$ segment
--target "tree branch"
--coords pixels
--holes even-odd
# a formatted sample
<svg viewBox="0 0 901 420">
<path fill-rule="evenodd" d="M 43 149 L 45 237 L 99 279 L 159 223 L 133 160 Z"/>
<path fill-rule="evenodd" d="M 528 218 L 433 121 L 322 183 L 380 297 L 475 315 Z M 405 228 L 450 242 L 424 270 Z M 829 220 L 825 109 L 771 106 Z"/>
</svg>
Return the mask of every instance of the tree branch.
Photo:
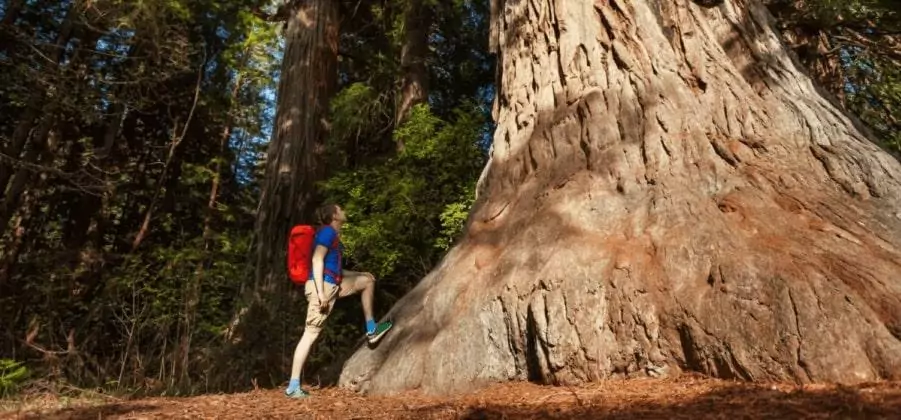
<svg viewBox="0 0 901 420">
<path fill-rule="evenodd" d="M 881 55 L 896 65 L 901 65 L 901 46 L 897 45 L 893 45 L 886 42 L 877 42 L 862 34 L 852 29 L 845 28 L 842 32 L 846 35 L 833 35 L 834 39 L 845 43 L 873 51 Z"/>
<path fill-rule="evenodd" d="M 203 70 L 207 62 L 205 55 L 200 66 L 199 65 L 197 80 L 195 88 L 193 103 L 180 135 L 177 134 L 178 124 L 177 118 L 173 127 L 173 137 L 169 149 L 162 173 L 157 183 L 156 189 L 147 210 L 141 227 L 136 235 L 130 251 L 134 253 L 148 233 L 151 219 L 155 207 L 159 199 L 163 185 L 166 181 L 170 166 L 175 154 L 176 149 L 185 138 L 196 108 L 202 86 Z"/>
<path fill-rule="evenodd" d="M 286 22 L 289 16 L 289 11 L 292 6 L 293 1 L 287 0 L 279 6 L 274 14 L 267 13 L 261 10 L 259 6 L 256 6 L 251 9 L 252 14 L 263 21 L 270 22 Z"/>
</svg>

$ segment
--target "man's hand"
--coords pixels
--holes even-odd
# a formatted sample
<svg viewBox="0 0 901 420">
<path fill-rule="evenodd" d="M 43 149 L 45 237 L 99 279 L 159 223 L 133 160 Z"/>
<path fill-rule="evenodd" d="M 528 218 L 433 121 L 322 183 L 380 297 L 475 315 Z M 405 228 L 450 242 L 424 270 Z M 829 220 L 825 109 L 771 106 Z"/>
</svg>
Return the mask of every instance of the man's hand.
<svg viewBox="0 0 901 420">
<path fill-rule="evenodd" d="M 329 306 L 329 301 L 328 296 L 326 296 L 324 288 L 317 287 L 317 296 L 319 304 L 319 308 L 321 313 L 327 313 Z"/>
<path fill-rule="evenodd" d="M 328 251 L 326 247 L 321 245 L 317 245 L 312 260 L 312 265 L 314 280 L 313 279 L 319 302 L 319 308 L 322 313 L 328 313 L 329 301 L 330 296 L 326 296 L 324 290 L 324 259 Z"/>
</svg>

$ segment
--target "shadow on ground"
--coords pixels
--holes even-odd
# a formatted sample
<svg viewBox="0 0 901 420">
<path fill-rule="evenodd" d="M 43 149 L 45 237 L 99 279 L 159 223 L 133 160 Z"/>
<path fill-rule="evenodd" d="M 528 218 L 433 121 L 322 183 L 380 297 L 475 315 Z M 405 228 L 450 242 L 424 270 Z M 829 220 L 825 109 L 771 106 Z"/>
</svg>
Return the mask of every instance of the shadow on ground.
<svg viewBox="0 0 901 420">
<path fill-rule="evenodd" d="M 156 405 L 143 404 L 138 402 L 124 402 L 120 403 L 88 407 L 80 407 L 68 408 L 48 413 L 0 413 L 0 418 L 4 418 L 8 415 L 16 419 L 55 419 L 92 420 L 108 418 L 142 416 L 146 413 L 152 413 L 162 408 Z"/>
<path fill-rule="evenodd" d="M 897 386 L 891 395 L 877 395 L 867 389 L 843 388 L 815 391 L 798 390 L 790 392 L 755 387 L 735 386 L 727 389 L 716 390 L 682 401 L 671 396 L 662 401 L 655 401 L 658 396 L 651 395 L 643 396 L 644 401 L 605 401 L 603 395 L 584 397 L 573 391 L 570 397 L 558 402 L 546 402 L 517 405 L 499 404 L 489 404 L 479 407 L 471 407 L 457 414 L 456 418 L 473 419 L 539 418 L 582 419 L 647 419 L 742 418 L 805 419 L 810 418 L 901 419 L 901 386 Z M 443 410 L 441 406 L 421 408 L 420 413 L 427 417 L 434 412 Z"/>
<path fill-rule="evenodd" d="M 70 419 L 126 418 L 218 418 L 415 419 L 697 419 L 714 418 L 741 419 L 820 419 L 824 418 L 901 419 L 901 382 L 884 382 L 851 386 L 829 385 L 798 386 L 781 384 L 769 385 L 732 382 L 692 377 L 679 379 L 610 381 L 578 387 L 554 387 L 522 382 L 499 384 L 471 393 L 441 398 L 412 392 L 390 396 L 364 396 L 333 388 L 312 389 L 312 397 L 302 400 L 286 399 L 278 389 L 238 394 L 223 394 L 184 398 L 159 398 L 118 402 L 110 405 L 65 409 L 54 412 L 32 413 L 11 413 L 13 418 Z"/>
</svg>

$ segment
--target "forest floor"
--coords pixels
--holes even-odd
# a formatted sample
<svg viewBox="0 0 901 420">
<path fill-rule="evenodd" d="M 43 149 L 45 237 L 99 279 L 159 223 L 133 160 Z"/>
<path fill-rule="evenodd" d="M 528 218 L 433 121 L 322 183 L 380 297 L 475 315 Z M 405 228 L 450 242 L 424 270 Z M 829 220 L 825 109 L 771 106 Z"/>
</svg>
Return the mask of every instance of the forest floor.
<svg viewBox="0 0 901 420">
<path fill-rule="evenodd" d="M 90 419 L 109 418 L 126 419 L 187 418 L 244 419 L 267 418 L 362 419 L 508 419 L 537 418 L 586 419 L 806 419 L 840 418 L 845 419 L 901 419 L 901 382 L 882 382 L 850 386 L 824 385 L 754 384 L 724 381 L 693 376 L 685 376 L 675 379 L 614 380 L 577 387 L 555 387 L 524 383 L 499 384 L 472 393 L 443 397 L 438 397 L 409 392 L 391 396 L 363 396 L 335 388 L 312 389 L 313 396 L 300 401 L 284 398 L 281 390 L 260 390 L 237 394 L 221 394 L 179 398 L 116 399 L 112 397 L 94 398 L 62 402 L 49 395 L 20 399 L 16 405 L 4 404 L 0 408 L 0 418 L 27 419 Z"/>
</svg>

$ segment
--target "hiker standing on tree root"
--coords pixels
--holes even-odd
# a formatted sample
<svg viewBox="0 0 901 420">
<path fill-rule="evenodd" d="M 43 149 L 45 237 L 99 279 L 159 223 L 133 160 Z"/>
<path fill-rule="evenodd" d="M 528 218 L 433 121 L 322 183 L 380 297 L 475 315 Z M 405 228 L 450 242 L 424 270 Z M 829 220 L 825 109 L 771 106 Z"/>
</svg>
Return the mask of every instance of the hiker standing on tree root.
<svg viewBox="0 0 901 420">
<path fill-rule="evenodd" d="M 315 238 L 312 245 L 311 272 L 304 285 L 308 306 L 304 332 L 295 350 L 290 381 L 285 393 L 288 397 L 301 398 L 310 395 L 300 387 L 300 379 L 303 366 L 321 330 L 337 299 L 360 293 L 366 322 L 366 335 L 369 343 L 375 345 L 392 326 L 391 322 L 376 323 L 373 316 L 373 303 L 375 283 L 375 277 L 369 273 L 351 271 L 342 269 L 343 245 L 340 240 L 341 227 L 346 220 L 346 215 L 339 205 L 330 204 L 322 207 L 316 212 L 322 226 L 315 232 Z M 289 240 L 289 269 L 296 284 L 300 283 L 295 277 L 291 260 L 294 254 L 290 245 L 295 238 L 293 229 L 292 236 Z M 302 228 L 312 229 L 304 225 Z"/>
</svg>

